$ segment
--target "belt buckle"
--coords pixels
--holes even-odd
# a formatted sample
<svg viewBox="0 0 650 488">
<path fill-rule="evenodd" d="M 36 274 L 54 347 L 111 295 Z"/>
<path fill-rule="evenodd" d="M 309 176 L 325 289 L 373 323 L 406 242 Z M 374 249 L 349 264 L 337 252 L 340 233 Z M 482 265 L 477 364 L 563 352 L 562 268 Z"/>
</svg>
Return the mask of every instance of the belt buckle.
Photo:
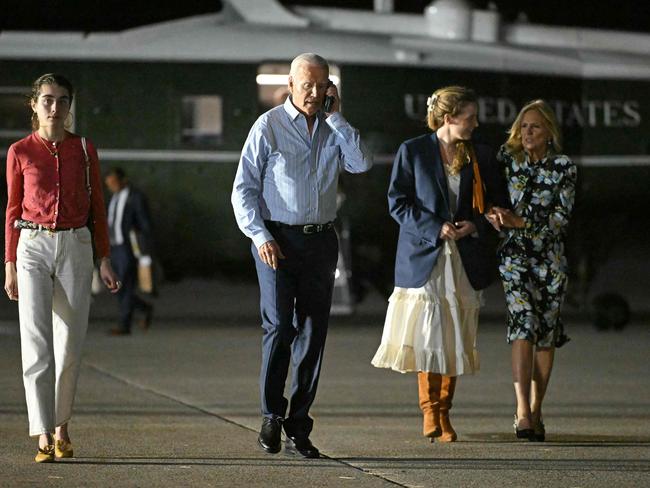
<svg viewBox="0 0 650 488">
<path fill-rule="evenodd" d="M 318 225 L 314 224 L 308 224 L 304 226 L 303 227 L 303 233 L 306 234 L 312 234 L 318 232 Z"/>
</svg>

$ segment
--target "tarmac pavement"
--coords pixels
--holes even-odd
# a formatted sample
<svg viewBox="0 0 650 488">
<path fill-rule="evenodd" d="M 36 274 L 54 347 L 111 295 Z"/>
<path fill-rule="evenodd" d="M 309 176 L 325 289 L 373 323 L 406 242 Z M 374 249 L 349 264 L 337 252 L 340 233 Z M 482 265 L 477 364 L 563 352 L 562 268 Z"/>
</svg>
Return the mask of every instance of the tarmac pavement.
<svg viewBox="0 0 650 488">
<path fill-rule="evenodd" d="M 3 302 L 0 314 L 0 438 L 4 453 L 0 487 L 92 487 L 96 486 L 137 487 L 179 486 L 184 487 L 471 487 L 502 486 L 621 487 L 650 485 L 650 380 L 648 374 L 649 323 L 640 319 L 620 332 L 597 332 L 576 313 L 566 322 L 572 341 L 558 352 L 544 411 L 548 443 L 516 442 L 512 429 L 514 402 L 510 377 L 509 352 L 496 291 L 490 291 L 480 330 L 481 371 L 478 375 L 460 378 L 451 417 L 460 439 L 452 444 L 430 443 L 422 437 L 415 375 L 376 369 L 369 364 L 380 339 L 385 302 L 372 295 L 353 316 L 332 318 L 317 400 L 311 411 L 316 422 L 312 438 L 325 457 L 316 460 L 266 454 L 257 447 L 256 438 L 260 424 L 258 382 L 261 331 L 257 311 L 258 290 L 251 284 L 191 281 L 164 285 L 156 302 L 155 323 L 147 333 L 135 327 L 132 336 L 116 337 L 106 335 L 117 309 L 113 297 L 101 295 L 94 300 L 71 431 L 77 457 L 45 466 L 33 463 L 37 442 L 27 436 L 27 422 L 20 368 L 20 345 L 14 305 Z"/>
</svg>

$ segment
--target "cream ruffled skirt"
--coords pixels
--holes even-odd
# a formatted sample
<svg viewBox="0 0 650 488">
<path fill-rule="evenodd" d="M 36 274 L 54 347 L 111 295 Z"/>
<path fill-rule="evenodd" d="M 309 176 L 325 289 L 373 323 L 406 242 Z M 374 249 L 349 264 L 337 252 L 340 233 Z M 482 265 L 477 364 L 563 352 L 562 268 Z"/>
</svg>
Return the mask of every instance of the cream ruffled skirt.
<svg viewBox="0 0 650 488">
<path fill-rule="evenodd" d="M 429 280 L 422 288 L 405 288 L 395 287 L 389 301 L 381 343 L 372 361 L 375 367 L 392 369 L 401 373 L 423 371 L 452 376 L 474 373 L 479 370 L 479 357 L 476 343 L 479 311 L 481 304 L 481 292 L 473 289 L 465 273 L 455 241 L 446 241 Z"/>
</svg>

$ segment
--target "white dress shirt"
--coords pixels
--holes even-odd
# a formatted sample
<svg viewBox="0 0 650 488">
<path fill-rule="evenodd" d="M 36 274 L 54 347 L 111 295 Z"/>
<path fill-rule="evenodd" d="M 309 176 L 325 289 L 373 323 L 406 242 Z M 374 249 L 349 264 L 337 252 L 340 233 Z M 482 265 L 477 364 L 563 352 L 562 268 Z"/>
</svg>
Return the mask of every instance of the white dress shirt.
<svg viewBox="0 0 650 488">
<path fill-rule="evenodd" d="M 129 187 L 127 186 L 113 195 L 109 204 L 109 209 L 108 216 L 110 243 L 112 245 L 120 245 L 124 244 L 125 240 L 122 229 L 122 222 L 125 206 L 129 193 Z"/>
</svg>

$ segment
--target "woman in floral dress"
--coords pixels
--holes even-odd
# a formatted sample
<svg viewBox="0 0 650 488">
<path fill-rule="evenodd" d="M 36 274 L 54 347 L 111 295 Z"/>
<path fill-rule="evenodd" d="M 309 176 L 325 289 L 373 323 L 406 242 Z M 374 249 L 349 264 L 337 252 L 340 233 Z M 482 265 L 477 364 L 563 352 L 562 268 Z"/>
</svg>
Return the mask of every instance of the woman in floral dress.
<svg viewBox="0 0 650 488">
<path fill-rule="evenodd" d="M 564 240 L 574 201 L 577 169 L 568 157 L 561 154 L 560 130 L 555 115 L 549 105 L 542 100 L 535 100 L 522 108 L 509 132 L 509 138 L 499 151 L 498 158 L 504 169 L 513 210 L 494 207 L 488 216 L 495 226 L 504 228 L 505 237 L 499 249 L 500 271 L 507 303 L 507 341 L 512 344 L 512 368 L 517 407 L 514 426 L 518 438 L 541 441 L 546 437 L 542 417 L 542 403 L 552 369 L 555 348 L 564 345 L 568 340 L 559 314 L 567 289 L 567 263 L 564 251 Z"/>
</svg>

